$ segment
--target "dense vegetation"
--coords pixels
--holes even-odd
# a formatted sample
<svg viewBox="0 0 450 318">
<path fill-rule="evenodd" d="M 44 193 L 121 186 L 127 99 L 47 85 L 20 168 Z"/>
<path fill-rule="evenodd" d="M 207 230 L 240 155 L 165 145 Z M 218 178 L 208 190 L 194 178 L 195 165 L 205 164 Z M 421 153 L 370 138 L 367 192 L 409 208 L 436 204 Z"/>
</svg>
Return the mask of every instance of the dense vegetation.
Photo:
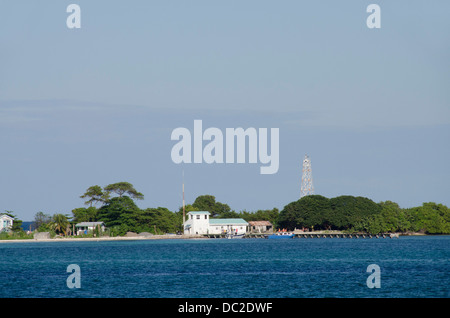
<svg viewBox="0 0 450 318">
<path fill-rule="evenodd" d="M 276 208 L 252 212 L 244 211 L 236 212 L 227 204 L 216 201 L 215 197 L 211 195 L 201 195 L 191 204 L 186 205 L 185 211 L 209 211 L 214 218 L 242 218 L 247 221 L 266 220 L 271 222 L 275 228 L 318 230 L 337 230 L 349 232 L 381 233 L 392 232 L 420 232 L 428 234 L 450 234 L 450 209 L 444 205 L 433 203 L 425 203 L 421 206 L 412 208 L 400 208 L 397 203 L 389 201 L 377 203 L 367 198 L 346 195 L 333 198 L 329 198 L 319 195 L 313 195 L 307 196 L 286 205 L 281 212 Z M 122 182 L 108 185 L 103 188 L 97 185 L 89 187 L 80 198 L 86 199 L 85 203 L 86 207 L 80 207 L 72 210 L 72 215 L 62 214 L 48 215 L 42 212 L 36 213 L 34 222 L 35 228 L 42 232 L 49 232 L 53 235 L 72 235 L 75 223 L 99 221 L 104 222 L 108 230 L 107 234 L 112 236 L 123 235 L 129 232 L 149 232 L 155 234 L 182 232 L 182 222 L 183 208 L 173 212 L 163 207 L 140 209 L 134 201 L 143 199 L 144 195 L 136 190 L 130 183 Z M 18 237 L 25 237 L 20 227 L 21 221 L 15 218 L 13 236 Z M 10 216 L 14 217 L 11 211 L 7 211 Z"/>
<path fill-rule="evenodd" d="M 390 232 L 421 232 L 429 234 L 450 234 L 450 209 L 441 204 L 431 203 L 425 203 L 419 207 L 404 209 L 400 208 L 398 204 L 390 201 L 376 203 L 366 197 L 342 196 L 329 199 L 318 194 L 304 197 L 297 201 L 289 203 L 280 213 L 278 221 L 278 226 L 290 229 L 299 228 L 312 228 L 316 230 L 339 230 L 351 232 L 381 233 Z"/>
</svg>

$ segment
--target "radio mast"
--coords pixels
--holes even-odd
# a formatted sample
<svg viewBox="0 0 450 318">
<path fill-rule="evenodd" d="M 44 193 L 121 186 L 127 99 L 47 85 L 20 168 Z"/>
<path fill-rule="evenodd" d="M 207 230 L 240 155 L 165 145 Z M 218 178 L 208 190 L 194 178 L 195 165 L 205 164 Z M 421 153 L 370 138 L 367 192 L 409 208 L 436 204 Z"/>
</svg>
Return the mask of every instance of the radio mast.
<svg viewBox="0 0 450 318">
<path fill-rule="evenodd" d="M 314 194 L 314 190 L 313 183 L 312 174 L 311 161 L 307 154 L 303 161 L 302 175 L 301 190 L 300 198 L 301 198 L 305 196 Z"/>
<path fill-rule="evenodd" d="M 184 234 L 185 228 L 185 202 L 184 185 L 184 169 L 182 172 L 183 180 L 182 184 L 183 200 L 183 228 L 182 233 L 184 236 L 185 232 Z"/>
</svg>

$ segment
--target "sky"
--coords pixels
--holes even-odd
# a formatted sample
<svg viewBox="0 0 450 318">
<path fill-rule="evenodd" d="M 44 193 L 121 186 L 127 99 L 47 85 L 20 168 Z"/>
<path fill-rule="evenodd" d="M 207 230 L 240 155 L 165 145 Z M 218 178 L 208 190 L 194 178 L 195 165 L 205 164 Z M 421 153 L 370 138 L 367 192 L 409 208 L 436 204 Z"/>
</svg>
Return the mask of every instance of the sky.
<svg viewBox="0 0 450 318">
<path fill-rule="evenodd" d="M 245 1 L 102 1 L 25 1 L 0 0 L 0 212 L 11 211 L 24 221 L 32 221 L 37 212 L 71 214 L 71 210 L 83 206 L 84 200 L 80 198 L 89 186 L 128 181 L 146 197 L 137 203 L 139 207 L 166 207 L 175 212 L 182 204 L 182 184 L 184 179 L 186 203 L 192 203 L 198 195 L 210 194 L 236 211 L 282 208 L 300 197 L 302 160 L 307 153 L 311 160 L 315 193 L 331 198 L 342 195 L 365 196 L 377 202 L 391 200 L 406 208 L 420 205 L 424 202 L 436 202 L 450 206 L 450 88 L 450 1 L 290 1 L 249 0 Z M 193 132 L 194 120 L 202 120 L 203 128 L 215 127 L 224 132 L 228 128 L 279 128 L 279 168 L 276 174 L 260 174 L 260 163 L 189 163 L 174 164 L 170 151 L 177 142 L 170 139 L 173 129 L 184 127 Z M 81 8 L 81 28 L 68 29 L 66 8 L 74 2 Z M 381 28 L 368 28 L 366 7 L 375 2 L 381 9 Z"/>
</svg>

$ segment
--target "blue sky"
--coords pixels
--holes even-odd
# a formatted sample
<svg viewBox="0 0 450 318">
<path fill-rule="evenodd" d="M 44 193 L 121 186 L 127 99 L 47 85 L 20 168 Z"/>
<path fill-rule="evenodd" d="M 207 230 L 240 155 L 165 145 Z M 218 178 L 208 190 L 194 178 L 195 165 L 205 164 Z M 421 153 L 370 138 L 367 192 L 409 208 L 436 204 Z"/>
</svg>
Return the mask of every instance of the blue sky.
<svg viewBox="0 0 450 318">
<path fill-rule="evenodd" d="M 0 211 L 11 210 L 23 220 L 32 220 L 36 212 L 67 213 L 84 203 L 79 197 L 89 186 L 129 181 L 146 197 L 137 204 L 143 208 L 163 206 L 176 211 L 181 205 L 181 182 L 184 169 L 187 202 L 192 203 L 199 194 L 211 194 L 237 211 L 279 208 L 300 197 L 301 161 L 306 153 L 311 156 L 315 193 L 330 197 L 347 194 L 365 196 L 377 202 L 391 199 L 406 208 L 431 201 L 450 205 L 449 167 L 450 147 L 450 22 L 446 14 L 450 9 L 449 1 L 131 1 L 22 1 L 2 0 L 0 6 Z M 174 164 L 170 158 L 172 130 L 178 127 L 193 129 L 193 119 L 202 119 L 204 127 L 233 128 L 237 127 L 280 128 L 280 168 L 276 175 L 259 175 L 259 164 Z M 66 8 L 72 2 L 81 6 L 81 29 L 68 29 Z M 372 2 L 381 6 L 381 29 L 368 29 L 366 8 Z"/>
</svg>

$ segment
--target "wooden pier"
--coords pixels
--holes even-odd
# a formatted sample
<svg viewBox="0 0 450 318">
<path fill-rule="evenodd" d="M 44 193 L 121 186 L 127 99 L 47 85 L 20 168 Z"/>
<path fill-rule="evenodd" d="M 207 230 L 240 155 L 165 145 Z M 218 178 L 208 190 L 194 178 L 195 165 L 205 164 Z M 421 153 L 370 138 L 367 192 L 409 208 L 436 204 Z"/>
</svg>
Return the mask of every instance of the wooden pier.
<svg viewBox="0 0 450 318">
<path fill-rule="evenodd" d="M 304 239 L 315 238 L 335 238 L 358 239 L 386 238 L 399 238 L 399 233 L 388 233 L 372 234 L 354 233 L 352 234 L 348 233 L 344 233 L 336 231 L 332 232 L 294 232 L 295 235 L 294 238 L 300 238 Z M 246 233 L 244 238 L 264 238 L 273 233 Z M 226 234 L 206 234 L 205 237 L 210 238 L 226 238 Z"/>
<path fill-rule="evenodd" d="M 369 234 L 360 234 L 338 233 L 310 233 L 307 232 L 303 233 L 299 233 L 295 234 L 295 238 L 350 238 L 350 239 L 354 238 L 358 239 L 360 238 L 364 239 L 373 238 L 398 238 L 399 236 L 398 234 L 392 233 L 387 233 L 373 234 L 375 235 Z"/>
</svg>

